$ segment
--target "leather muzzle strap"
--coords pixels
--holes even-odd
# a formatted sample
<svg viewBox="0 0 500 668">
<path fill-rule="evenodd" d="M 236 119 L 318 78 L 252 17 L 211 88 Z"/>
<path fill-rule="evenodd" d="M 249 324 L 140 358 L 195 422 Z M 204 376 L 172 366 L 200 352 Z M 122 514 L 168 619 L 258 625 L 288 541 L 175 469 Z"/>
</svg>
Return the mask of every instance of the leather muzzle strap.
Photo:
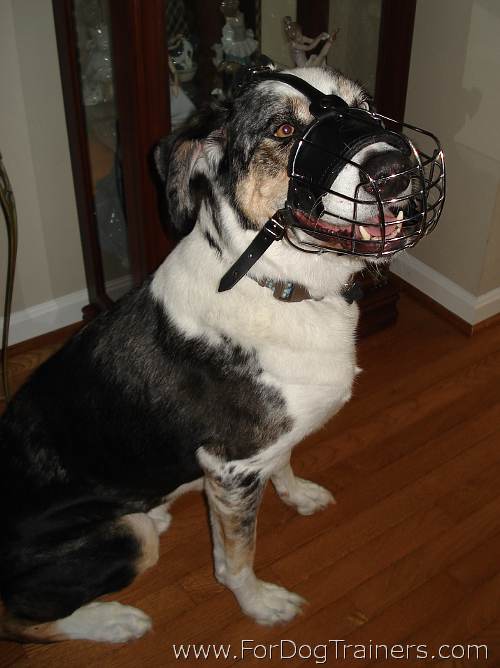
<svg viewBox="0 0 500 668">
<path fill-rule="evenodd" d="M 285 229 L 285 224 L 281 222 L 280 217 L 281 211 L 278 211 L 276 215 L 267 222 L 245 251 L 224 275 L 219 283 L 218 292 L 222 292 L 231 289 L 250 269 L 265 252 L 274 241 L 278 241 L 283 238 Z"/>
</svg>

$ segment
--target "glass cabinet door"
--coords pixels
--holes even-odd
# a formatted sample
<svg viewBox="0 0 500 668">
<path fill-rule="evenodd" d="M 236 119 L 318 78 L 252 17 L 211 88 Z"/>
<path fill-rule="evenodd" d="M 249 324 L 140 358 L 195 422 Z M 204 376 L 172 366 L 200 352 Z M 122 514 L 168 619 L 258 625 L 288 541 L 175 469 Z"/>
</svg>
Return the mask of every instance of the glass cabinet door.
<svg viewBox="0 0 500 668">
<path fill-rule="evenodd" d="M 94 210 L 106 293 L 113 302 L 132 287 L 128 241 L 126 210 L 123 188 L 119 117 L 115 97 L 112 33 L 108 0 L 74 0 L 74 18 L 77 36 L 78 60 L 85 121 L 86 137 L 90 167 Z"/>
<path fill-rule="evenodd" d="M 219 99 L 228 91 L 232 78 L 239 67 L 259 62 L 261 52 L 260 35 L 260 16 L 261 0 L 165 0 L 165 26 L 168 49 L 170 111 L 172 130 L 177 127 L 197 108 L 209 99 Z"/>
<path fill-rule="evenodd" d="M 83 309 L 87 320 L 109 306 L 132 286 L 137 286 L 160 264 L 175 244 L 163 221 L 158 186 L 155 182 L 152 155 L 155 144 L 170 131 L 168 92 L 164 82 L 168 81 L 167 52 L 164 24 L 165 0 L 52 0 L 72 167 L 89 298 L 89 305 Z"/>
<path fill-rule="evenodd" d="M 226 95 L 237 68 L 249 64 L 262 64 L 265 55 L 279 66 L 291 67 L 299 54 L 294 53 L 289 35 L 304 46 L 305 59 L 323 52 L 326 34 L 340 30 L 327 55 L 327 63 L 366 83 L 375 95 L 377 109 L 394 118 L 403 118 L 416 0 L 253 0 L 52 0 L 75 188 L 90 305 L 83 312 L 89 319 L 134 285 L 139 285 L 163 260 L 176 242 L 164 222 L 164 194 L 155 180 L 152 153 L 156 143 L 183 122 L 192 111 L 206 101 Z"/>
</svg>

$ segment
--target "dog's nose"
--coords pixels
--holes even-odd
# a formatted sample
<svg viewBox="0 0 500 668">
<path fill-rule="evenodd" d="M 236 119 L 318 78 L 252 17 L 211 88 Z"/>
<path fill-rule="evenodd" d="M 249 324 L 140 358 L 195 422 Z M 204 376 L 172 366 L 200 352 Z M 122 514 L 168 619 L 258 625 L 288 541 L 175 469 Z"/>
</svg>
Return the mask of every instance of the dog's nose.
<svg viewBox="0 0 500 668">
<path fill-rule="evenodd" d="M 386 199 L 397 196 L 406 191 L 410 183 L 410 176 L 408 172 L 411 168 L 411 164 L 408 158 L 396 151 L 392 151 L 375 155 L 369 158 L 366 162 L 361 165 L 362 170 L 375 180 L 377 180 L 377 185 L 381 199 Z M 372 195 L 374 194 L 372 184 L 368 180 L 365 174 L 363 176 L 365 181 L 362 186 L 365 191 Z"/>
</svg>

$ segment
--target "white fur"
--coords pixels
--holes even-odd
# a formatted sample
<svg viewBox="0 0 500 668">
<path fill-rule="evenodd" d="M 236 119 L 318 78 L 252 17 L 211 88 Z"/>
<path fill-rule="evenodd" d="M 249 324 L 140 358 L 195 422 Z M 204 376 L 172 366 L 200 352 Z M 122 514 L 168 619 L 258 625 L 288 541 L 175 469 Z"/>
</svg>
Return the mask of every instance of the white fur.
<svg viewBox="0 0 500 668">
<path fill-rule="evenodd" d="M 346 197 L 355 198 L 357 189 L 362 179 L 360 171 L 356 165 L 360 166 L 375 155 L 393 150 L 386 142 L 378 142 L 360 150 L 351 158 L 351 162 L 343 168 L 331 186 L 331 190 L 339 194 L 328 194 L 323 197 L 323 203 L 326 211 L 335 212 L 335 216 L 323 215 L 323 221 L 346 225 L 350 224 L 336 217 L 337 216 L 362 222 L 380 213 L 377 204 L 358 204 L 357 206 Z M 373 201 L 375 197 L 360 189 L 356 197 L 362 200 Z M 411 189 L 409 185 L 405 192 L 401 192 L 400 196 L 408 195 Z"/>
<path fill-rule="evenodd" d="M 289 462 L 272 476 L 272 481 L 280 498 L 288 505 L 295 507 L 298 513 L 304 515 L 310 515 L 322 509 L 335 502 L 334 498 L 328 490 L 313 482 L 295 476 Z"/>
<path fill-rule="evenodd" d="M 172 518 L 170 513 L 168 511 L 166 505 L 160 505 L 150 510 L 147 514 L 153 522 L 157 532 L 159 536 L 167 531 L 171 523 Z"/>
<path fill-rule="evenodd" d="M 244 569 L 234 578 L 225 582 L 237 599 L 243 611 L 259 623 L 265 625 L 287 622 L 297 615 L 305 601 L 302 597 L 275 584 L 259 580 L 251 569 Z"/>
<path fill-rule="evenodd" d="M 115 602 L 94 602 L 80 608 L 69 616 L 54 623 L 57 631 L 69 639 L 82 639 L 114 643 L 119 643 L 138 638 L 151 629 L 151 620 L 147 615 L 138 609 Z"/>
</svg>

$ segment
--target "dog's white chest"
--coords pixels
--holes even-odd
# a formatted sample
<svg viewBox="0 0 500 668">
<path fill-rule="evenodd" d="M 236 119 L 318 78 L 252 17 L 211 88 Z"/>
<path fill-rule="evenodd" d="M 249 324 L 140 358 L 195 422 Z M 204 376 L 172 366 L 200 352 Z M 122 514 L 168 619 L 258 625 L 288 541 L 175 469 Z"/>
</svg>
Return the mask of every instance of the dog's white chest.
<svg viewBox="0 0 500 668">
<path fill-rule="evenodd" d="M 257 348 L 257 355 L 264 373 L 263 380 L 276 387 L 285 399 L 288 411 L 294 422 L 294 430 L 299 438 L 318 428 L 339 410 L 350 398 L 354 379 L 359 370 L 356 365 L 354 335 L 358 312 L 357 307 L 339 304 L 323 311 L 319 306 L 304 314 L 303 327 L 297 327 L 298 323 L 283 322 L 283 335 L 281 344 L 263 342 Z"/>
<path fill-rule="evenodd" d="M 195 238 L 185 241 L 156 275 L 152 290 L 161 298 L 162 284 L 171 286 L 165 305 L 171 318 L 186 337 L 199 340 L 216 347 L 226 342 L 255 360 L 255 382 L 267 384 L 278 391 L 286 404 L 285 409 L 293 424 L 293 429 L 282 439 L 285 447 L 293 446 L 310 432 L 319 428 L 350 399 L 353 380 L 357 371 L 355 355 L 355 332 L 359 312 L 356 304 L 349 305 L 339 296 L 329 296 L 317 301 L 312 299 L 296 303 L 287 303 L 276 300 L 270 291 L 247 277 L 234 289 L 218 295 L 217 287 L 221 272 L 220 264 L 210 256 L 205 261 L 214 265 L 206 274 L 192 258 L 201 256 Z"/>
</svg>

